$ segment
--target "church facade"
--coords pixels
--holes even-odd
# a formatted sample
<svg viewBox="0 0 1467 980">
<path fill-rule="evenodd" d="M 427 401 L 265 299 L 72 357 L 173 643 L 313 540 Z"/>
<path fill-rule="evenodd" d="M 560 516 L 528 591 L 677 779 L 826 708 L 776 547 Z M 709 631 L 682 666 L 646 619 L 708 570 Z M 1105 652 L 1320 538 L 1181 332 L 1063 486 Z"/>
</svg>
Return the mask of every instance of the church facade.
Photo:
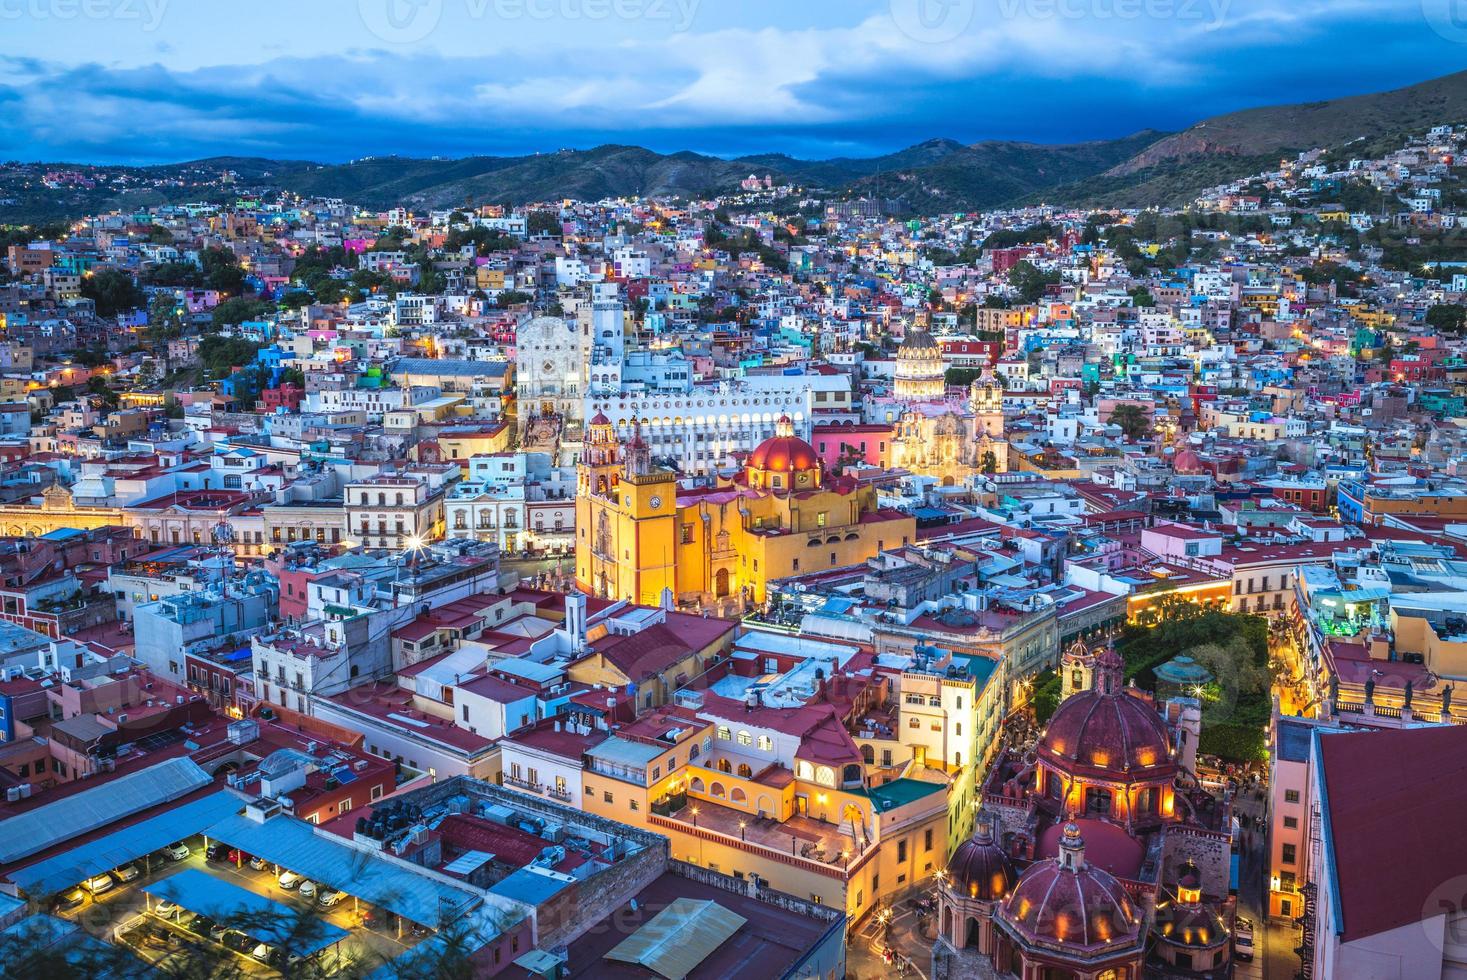
<svg viewBox="0 0 1467 980">
<path fill-rule="evenodd" d="M 653 466 L 639 427 L 623 452 L 610 419 L 600 414 L 588 425 L 586 446 L 578 472 L 576 536 L 576 580 L 590 595 L 656 605 L 663 601 L 665 589 L 681 603 L 701 604 L 730 599 L 762 604 L 770 582 L 796 574 L 857 564 L 888 548 L 901 547 L 917 539 L 912 516 L 878 507 L 875 489 L 850 477 L 830 477 L 811 444 L 795 435 L 789 417 L 780 418 L 774 436 L 757 445 L 738 474 L 711 487 L 679 489 L 674 472 Z"/>
<path fill-rule="evenodd" d="M 933 949 L 932 978 L 1017 977 L 1026 980 L 1136 980 L 1148 975 L 1228 975 L 1232 935 L 1224 917 L 1230 889 L 1231 814 L 1227 799 L 1215 799 L 1197 782 L 1195 764 L 1201 714 L 1195 701 L 1177 698 L 1158 708 L 1148 697 L 1122 685 L 1123 662 L 1112 646 L 1093 650 L 1079 640 L 1061 658 L 1064 697 L 1041 737 L 1031 748 L 1001 753 L 985 785 L 977 832 L 955 850 L 939 886 L 939 933 Z"/>
</svg>

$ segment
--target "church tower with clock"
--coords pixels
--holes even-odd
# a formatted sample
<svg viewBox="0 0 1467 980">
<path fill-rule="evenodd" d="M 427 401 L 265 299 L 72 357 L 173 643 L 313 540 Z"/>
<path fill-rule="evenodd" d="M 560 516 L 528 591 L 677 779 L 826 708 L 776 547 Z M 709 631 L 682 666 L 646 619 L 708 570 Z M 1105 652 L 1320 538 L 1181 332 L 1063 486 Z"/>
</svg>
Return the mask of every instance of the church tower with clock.
<svg viewBox="0 0 1467 980">
<path fill-rule="evenodd" d="M 665 588 L 676 594 L 676 474 L 654 464 L 638 423 L 634 421 L 634 437 L 622 453 L 616 446 L 610 420 L 598 415 L 588 428 L 587 447 L 579 466 L 576 508 L 576 578 L 578 586 L 591 595 L 649 605 L 659 604 Z"/>
</svg>

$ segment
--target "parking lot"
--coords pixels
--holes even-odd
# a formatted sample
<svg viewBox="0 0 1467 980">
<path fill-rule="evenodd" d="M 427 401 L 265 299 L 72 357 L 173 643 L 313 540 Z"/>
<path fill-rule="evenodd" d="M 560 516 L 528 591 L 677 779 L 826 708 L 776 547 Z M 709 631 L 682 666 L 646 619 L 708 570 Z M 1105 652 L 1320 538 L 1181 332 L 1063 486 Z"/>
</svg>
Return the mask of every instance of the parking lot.
<svg viewBox="0 0 1467 980">
<path fill-rule="evenodd" d="M 176 861 L 156 853 L 136 862 L 137 877 L 93 894 L 83 885 L 84 901 L 77 908 L 61 908 L 56 913 L 79 923 L 88 932 L 110 942 L 127 942 L 153 964 L 188 954 L 191 944 L 203 944 L 218 951 L 219 945 L 148 911 L 161 903 L 144 890 L 185 869 L 193 868 L 266 898 L 294 912 L 313 912 L 321 921 L 346 931 L 347 937 L 316 954 L 330 972 L 349 964 L 378 964 L 396 957 L 430 934 L 346 894 L 334 908 L 322 909 L 313 899 L 302 897 L 299 886 L 287 890 L 278 884 L 279 869 L 269 864 L 263 869 L 251 868 L 244 854 L 236 861 L 206 861 L 204 840 L 197 836 L 183 841 L 190 849 L 187 857 Z M 251 948 L 235 954 L 247 973 L 274 976 L 275 971 L 251 956 Z"/>
</svg>

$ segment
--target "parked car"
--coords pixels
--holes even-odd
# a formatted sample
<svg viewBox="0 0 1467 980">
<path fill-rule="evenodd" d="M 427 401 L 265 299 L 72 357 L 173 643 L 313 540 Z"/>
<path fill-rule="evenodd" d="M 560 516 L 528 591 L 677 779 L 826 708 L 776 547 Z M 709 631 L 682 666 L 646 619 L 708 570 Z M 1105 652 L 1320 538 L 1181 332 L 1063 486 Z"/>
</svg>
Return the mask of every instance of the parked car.
<svg viewBox="0 0 1467 980">
<path fill-rule="evenodd" d="M 254 947 L 251 955 L 256 959 L 262 962 L 269 962 L 270 959 L 274 952 L 274 948 L 264 943 L 260 943 Z"/>
<path fill-rule="evenodd" d="M 216 922 L 211 927 L 208 934 L 211 939 L 218 943 L 222 943 L 226 935 L 233 931 L 226 924 Z"/>
<path fill-rule="evenodd" d="M 206 851 L 206 861 L 221 861 L 227 858 L 230 849 L 227 844 L 219 843 L 210 844 Z"/>
<path fill-rule="evenodd" d="M 175 918 L 181 910 L 180 906 L 170 901 L 164 900 L 154 909 L 154 914 L 161 918 Z"/>
<path fill-rule="evenodd" d="M 345 897 L 344 893 L 330 888 L 322 888 L 317 897 L 318 904 L 323 908 L 331 908 L 340 903 Z"/>
<path fill-rule="evenodd" d="M 163 848 L 162 852 L 169 860 L 176 861 L 181 861 L 187 858 L 190 853 L 190 849 L 183 842 L 174 842 Z"/>
<path fill-rule="evenodd" d="M 115 887 L 116 883 L 115 879 L 109 874 L 104 873 L 96 876 L 88 880 L 85 884 L 88 891 L 95 896 L 106 892 Z"/>
<path fill-rule="evenodd" d="M 244 953 L 250 950 L 255 944 L 253 940 L 243 933 L 235 930 L 229 930 L 222 938 L 222 944 L 234 951 Z"/>
<path fill-rule="evenodd" d="M 140 869 L 134 864 L 127 864 L 117 869 L 113 872 L 114 876 L 122 883 L 130 882 L 140 877 Z"/>
<path fill-rule="evenodd" d="M 285 890 L 293 890 L 301 886 L 305 880 L 303 876 L 290 871 L 283 871 L 279 876 L 277 880 L 278 886 Z"/>
<path fill-rule="evenodd" d="M 315 897 L 318 889 L 317 885 L 314 881 L 306 880 L 301 882 L 299 889 L 300 895 L 305 898 L 310 899 Z"/>
<path fill-rule="evenodd" d="M 187 928 L 196 934 L 202 936 L 209 936 L 216 925 L 213 919 L 206 916 L 201 915 L 196 917 L 188 924 Z"/>
<path fill-rule="evenodd" d="M 248 861 L 248 866 L 254 870 L 259 871 L 267 870 L 268 864 L 263 858 L 258 856 L 251 856 Z"/>
<path fill-rule="evenodd" d="M 1254 924 L 1250 919 L 1243 917 L 1238 917 L 1235 922 L 1234 937 L 1234 955 L 1236 959 L 1252 961 L 1254 955 Z"/>
<path fill-rule="evenodd" d="M 81 907 L 86 902 L 86 894 L 81 887 L 76 887 L 58 897 L 55 904 L 56 908 L 61 911 L 70 911 Z"/>
</svg>

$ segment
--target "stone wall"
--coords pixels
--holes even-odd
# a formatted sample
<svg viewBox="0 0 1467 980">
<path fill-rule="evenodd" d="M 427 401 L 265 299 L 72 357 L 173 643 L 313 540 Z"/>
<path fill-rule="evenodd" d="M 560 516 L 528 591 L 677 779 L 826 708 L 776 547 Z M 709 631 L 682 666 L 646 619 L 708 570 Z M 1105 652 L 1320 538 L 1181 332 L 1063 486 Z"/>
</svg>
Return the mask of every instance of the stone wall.
<svg viewBox="0 0 1467 980">
<path fill-rule="evenodd" d="M 1161 883 L 1168 886 L 1175 882 L 1181 865 L 1190 859 L 1200 871 L 1203 894 L 1213 898 L 1224 898 L 1229 894 L 1231 874 L 1231 853 L 1229 840 L 1226 836 L 1174 827 L 1167 830 L 1164 838 Z"/>
</svg>

